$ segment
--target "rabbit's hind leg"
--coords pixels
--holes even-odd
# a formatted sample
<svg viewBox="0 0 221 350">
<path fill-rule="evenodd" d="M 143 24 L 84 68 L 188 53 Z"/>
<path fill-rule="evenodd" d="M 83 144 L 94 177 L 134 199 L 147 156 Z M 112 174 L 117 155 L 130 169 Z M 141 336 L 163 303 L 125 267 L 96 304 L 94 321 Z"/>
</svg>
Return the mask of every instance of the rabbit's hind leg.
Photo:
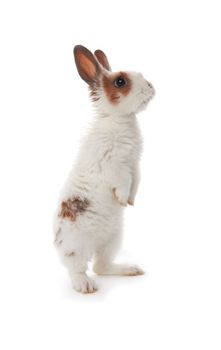
<svg viewBox="0 0 221 350">
<path fill-rule="evenodd" d="M 101 275 L 112 275 L 133 276 L 142 275 L 145 273 L 142 269 L 135 265 L 115 263 L 114 260 L 117 252 L 120 245 L 120 240 L 118 236 L 114 236 L 103 248 L 96 252 L 94 262 L 93 270 L 96 274 Z"/>
<path fill-rule="evenodd" d="M 64 265 L 67 269 L 69 273 L 71 280 L 72 285 L 75 290 L 82 293 L 92 293 L 98 290 L 95 281 L 87 275 L 88 262 L 91 257 L 90 251 L 85 243 L 81 233 L 75 231 L 71 225 L 68 226 L 66 222 L 62 228 L 62 224 L 58 229 L 56 233 L 55 244 L 62 261 Z"/>
</svg>

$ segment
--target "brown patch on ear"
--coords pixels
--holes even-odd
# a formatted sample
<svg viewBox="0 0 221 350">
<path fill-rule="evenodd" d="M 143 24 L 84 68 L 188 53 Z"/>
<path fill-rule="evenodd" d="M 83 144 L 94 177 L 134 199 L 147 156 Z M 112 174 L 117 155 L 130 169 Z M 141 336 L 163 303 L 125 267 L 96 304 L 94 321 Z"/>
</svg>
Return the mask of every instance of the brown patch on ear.
<svg viewBox="0 0 221 350">
<path fill-rule="evenodd" d="M 108 61 L 107 57 L 102 50 L 96 50 L 94 53 L 94 54 L 99 62 L 106 70 L 111 71 L 111 68 Z"/>
<path fill-rule="evenodd" d="M 88 83 L 89 85 L 93 85 L 97 80 L 99 74 L 100 74 L 101 70 L 98 63 L 95 58 L 93 54 L 87 49 L 80 45 L 78 45 L 74 47 L 74 54 L 76 66 L 78 70 L 78 72 L 82 79 Z"/>
<path fill-rule="evenodd" d="M 66 200 L 68 201 L 63 201 L 61 204 L 61 210 L 59 214 L 59 217 L 70 220 L 70 221 L 75 222 L 78 214 L 80 214 L 84 213 L 89 205 L 89 201 L 86 198 L 82 199 L 81 198 L 77 196 L 78 197 L 74 197 L 71 199 Z"/>
<path fill-rule="evenodd" d="M 111 103 L 116 104 L 118 103 L 121 96 L 127 96 L 131 90 L 132 83 L 127 73 L 123 72 L 118 72 L 120 73 L 115 73 L 108 76 L 103 76 L 103 87 L 106 94 L 108 98 Z M 115 86 L 115 80 L 119 77 L 123 78 L 126 82 L 126 85 L 123 86 L 119 88 L 120 87 Z"/>
</svg>

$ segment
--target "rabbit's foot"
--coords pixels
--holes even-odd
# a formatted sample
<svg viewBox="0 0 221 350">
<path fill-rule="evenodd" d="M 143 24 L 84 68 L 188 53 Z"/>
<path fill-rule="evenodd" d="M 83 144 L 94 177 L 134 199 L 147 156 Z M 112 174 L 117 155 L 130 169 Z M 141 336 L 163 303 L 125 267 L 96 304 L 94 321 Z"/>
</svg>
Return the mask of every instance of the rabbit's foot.
<svg viewBox="0 0 221 350">
<path fill-rule="evenodd" d="M 85 273 L 77 273 L 79 274 L 75 274 L 73 278 L 73 288 L 78 292 L 86 294 L 96 292 L 98 289 L 96 284 L 94 280 L 86 275 Z"/>
<path fill-rule="evenodd" d="M 95 265 L 93 269 L 95 273 L 96 273 L 99 275 L 112 275 L 131 276 L 135 276 L 142 275 L 145 273 L 142 269 L 135 265 L 120 264 L 116 264 L 114 263 L 112 264 L 107 265 L 95 264 Z"/>
</svg>

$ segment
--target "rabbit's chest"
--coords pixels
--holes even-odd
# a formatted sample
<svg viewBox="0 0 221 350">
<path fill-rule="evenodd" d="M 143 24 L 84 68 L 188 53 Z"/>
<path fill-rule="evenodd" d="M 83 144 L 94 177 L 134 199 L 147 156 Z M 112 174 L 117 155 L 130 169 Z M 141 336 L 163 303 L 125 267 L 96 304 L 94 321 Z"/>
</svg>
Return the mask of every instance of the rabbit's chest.
<svg viewBox="0 0 221 350">
<path fill-rule="evenodd" d="M 139 158 L 142 151 L 142 143 L 141 138 L 139 134 L 131 133 L 126 134 L 118 135 L 114 143 L 115 152 L 121 157 L 122 161 L 126 160 L 131 161 L 137 161 Z"/>
</svg>

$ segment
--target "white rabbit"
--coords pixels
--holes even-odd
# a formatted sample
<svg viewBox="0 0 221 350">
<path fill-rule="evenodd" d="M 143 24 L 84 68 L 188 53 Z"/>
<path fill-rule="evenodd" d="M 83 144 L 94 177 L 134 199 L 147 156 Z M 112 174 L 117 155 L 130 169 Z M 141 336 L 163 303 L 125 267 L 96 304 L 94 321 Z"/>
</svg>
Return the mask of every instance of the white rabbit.
<svg viewBox="0 0 221 350">
<path fill-rule="evenodd" d="M 132 72 L 122 72 L 112 73 L 106 55 L 100 50 L 95 51 L 94 55 L 84 47 L 79 45 L 74 48 L 75 61 L 80 76 L 89 85 L 90 93 L 96 112 L 90 131 L 82 144 L 76 163 L 67 180 L 60 196 L 54 222 L 55 245 L 63 261 L 69 272 L 74 289 L 83 293 L 91 293 L 97 290 L 96 282 L 87 275 L 87 266 L 89 261 L 93 259 L 93 271 L 100 275 L 124 275 L 131 276 L 140 275 L 144 273 L 140 268 L 134 265 L 118 264 L 113 262 L 120 246 L 122 234 L 122 219 L 124 207 L 128 204 L 133 206 L 139 182 L 139 162 L 142 146 L 142 142 L 135 114 L 145 108 L 150 100 L 154 95 L 154 88 L 140 73 Z"/>
</svg>

